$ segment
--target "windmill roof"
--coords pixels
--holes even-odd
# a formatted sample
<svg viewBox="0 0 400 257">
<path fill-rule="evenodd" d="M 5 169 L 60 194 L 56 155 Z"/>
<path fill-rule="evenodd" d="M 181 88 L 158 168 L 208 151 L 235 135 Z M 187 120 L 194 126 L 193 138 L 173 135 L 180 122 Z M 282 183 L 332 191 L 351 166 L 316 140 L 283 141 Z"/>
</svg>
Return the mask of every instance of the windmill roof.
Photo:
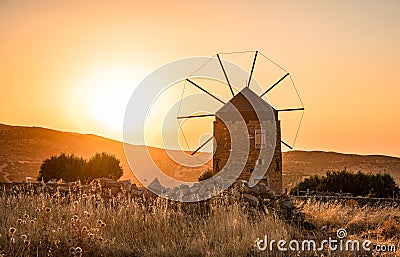
<svg viewBox="0 0 400 257">
<path fill-rule="evenodd" d="M 269 120 L 274 119 L 274 114 L 275 110 L 272 106 L 260 97 L 249 88 L 245 87 L 237 94 L 227 103 L 223 106 L 216 112 L 216 116 L 221 118 L 225 120 L 238 120 L 237 115 L 236 116 L 238 110 L 245 121 L 252 120 Z"/>
<path fill-rule="evenodd" d="M 159 192 L 163 191 L 161 190 L 164 189 L 162 185 L 160 183 L 157 177 L 148 185 L 148 189 L 149 188 L 154 191 Z"/>
</svg>

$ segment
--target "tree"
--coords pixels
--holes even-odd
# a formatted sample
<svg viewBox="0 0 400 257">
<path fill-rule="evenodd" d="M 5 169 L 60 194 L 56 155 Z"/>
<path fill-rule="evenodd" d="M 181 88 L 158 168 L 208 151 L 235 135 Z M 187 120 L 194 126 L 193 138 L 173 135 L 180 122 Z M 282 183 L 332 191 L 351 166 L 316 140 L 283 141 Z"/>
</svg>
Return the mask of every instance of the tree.
<svg viewBox="0 0 400 257">
<path fill-rule="evenodd" d="M 83 158 L 72 155 L 66 155 L 64 152 L 57 157 L 55 155 L 48 159 L 44 160 L 41 166 L 39 171 L 38 180 L 42 180 L 42 179 L 46 182 L 52 179 L 58 179 L 56 180 L 62 179 L 67 182 L 75 181 L 79 179 L 85 168 L 86 162 Z"/>
<path fill-rule="evenodd" d="M 53 156 L 43 161 L 39 171 L 38 180 L 43 180 L 47 182 L 52 179 L 62 179 L 67 182 L 70 182 L 79 180 L 87 182 L 94 179 L 103 177 L 118 180 L 123 174 L 123 170 L 118 159 L 113 155 L 102 152 L 101 154 L 97 153 L 87 161 L 81 157 L 77 157 L 73 155 L 67 155 L 63 153 L 58 156 Z"/>
<path fill-rule="evenodd" d="M 388 174 L 365 174 L 361 172 L 356 173 L 352 173 L 345 170 L 340 171 L 330 171 L 326 173 L 326 176 L 313 176 L 304 180 L 291 190 L 291 194 L 295 194 L 297 190 L 302 191 L 310 190 L 317 191 L 335 192 L 337 193 L 341 192 L 353 194 L 355 196 L 368 196 L 384 197 L 388 198 L 393 196 L 393 191 L 395 195 L 400 195 L 400 189 L 396 184 L 392 176 Z"/>
<path fill-rule="evenodd" d="M 97 178 L 108 178 L 118 180 L 123 174 L 123 170 L 120 164 L 120 160 L 118 160 L 114 155 L 103 152 L 101 154 L 97 153 L 87 161 L 86 170 L 87 178 L 90 180 Z"/>
</svg>

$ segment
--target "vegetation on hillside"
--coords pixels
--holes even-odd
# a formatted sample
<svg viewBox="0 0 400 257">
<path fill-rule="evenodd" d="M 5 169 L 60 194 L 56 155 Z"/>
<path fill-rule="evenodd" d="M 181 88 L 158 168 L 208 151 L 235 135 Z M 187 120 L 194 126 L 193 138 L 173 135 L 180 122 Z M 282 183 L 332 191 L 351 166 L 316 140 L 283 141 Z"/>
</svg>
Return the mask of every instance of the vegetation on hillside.
<svg viewBox="0 0 400 257">
<path fill-rule="evenodd" d="M 394 196 L 400 196 L 400 189 L 396 184 L 392 176 L 388 174 L 367 174 L 360 172 L 356 173 L 352 173 L 345 170 L 340 171 L 333 171 L 327 172 L 325 176 L 321 176 L 315 175 L 305 179 L 291 190 L 291 194 L 296 194 L 297 190 L 302 191 L 310 190 L 315 191 L 343 193 L 350 193 L 354 196 L 366 196 L 386 198 L 390 198 Z"/>
<path fill-rule="evenodd" d="M 43 180 L 46 182 L 52 179 L 62 179 L 63 181 L 70 182 L 79 180 L 84 181 L 89 181 L 98 178 L 109 178 L 117 180 L 123 175 L 123 170 L 118 159 L 113 155 L 102 152 L 103 153 L 97 153 L 88 160 L 83 159 L 82 157 L 78 157 L 74 155 L 68 155 L 63 153 L 58 156 L 53 156 L 43 161 L 41 165 L 38 177 L 38 180 Z"/>
</svg>

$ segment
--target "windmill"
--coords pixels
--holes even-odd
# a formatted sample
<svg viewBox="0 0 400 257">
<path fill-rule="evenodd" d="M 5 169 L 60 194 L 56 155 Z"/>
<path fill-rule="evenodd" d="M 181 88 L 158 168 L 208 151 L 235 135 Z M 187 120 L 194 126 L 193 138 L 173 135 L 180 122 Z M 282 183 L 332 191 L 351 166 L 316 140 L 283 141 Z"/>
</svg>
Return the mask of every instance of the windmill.
<svg viewBox="0 0 400 257">
<path fill-rule="evenodd" d="M 281 126 L 279 118 L 279 113 L 283 112 L 304 111 L 304 107 L 296 90 L 297 95 L 302 107 L 292 108 L 277 109 L 263 99 L 276 87 L 285 80 L 289 79 L 295 88 L 293 81 L 287 72 L 260 94 L 255 93 L 251 86 L 258 56 L 262 55 L 275 65 L 279 66 L 264 55 L 258 51 L 255 51 L 249 76 L 246 85 L 239 92 L 235 93 L 235 86 L 231 84 L 227 71 L 219 54 L 215 55 L 220 65 L 221 70 L 226 80 L 225 82 L 230 93 L 231 98 L 226 102 L 208 90 L 202 85 L 193 81 L 190 77 L 186 79 L 187 84 L 195 88 L 210 97 L 210 100 L 217 101 L 222 106 L 214 113 L 204 113 L 180 116 L 178 111 L 177 120 L 199 119 L 209 117 L 214 117 L 213 124 L 213 135 L 203 142 L 198 148 L 191 152 L 192 157 L 196 155 L 207 145 L 213 143 L 214 147 L 213 158 L 213 171 L 216 173 L 224 169 L 241 165 L 243 168 L 238 178 L 247 181 L 253 185 L 261 181 L 270 187 L 270 189 L 280 193 L 282 190 L 282 152 L 281 143 L 290 149 L 294 148 L 287 143 L 281 140 Z M 237 162 L 243 162 L 242 154 L 245 154 L 245 164 Z M 242 150 L 241 142 L 248 143 Z M 236 151 L 236 156 L 232 157 L 233 147 Z M 234 141 L 239 143 L 232 144 Z M 243 136 L 245 133 L 247 137 Z"/>
</svg>

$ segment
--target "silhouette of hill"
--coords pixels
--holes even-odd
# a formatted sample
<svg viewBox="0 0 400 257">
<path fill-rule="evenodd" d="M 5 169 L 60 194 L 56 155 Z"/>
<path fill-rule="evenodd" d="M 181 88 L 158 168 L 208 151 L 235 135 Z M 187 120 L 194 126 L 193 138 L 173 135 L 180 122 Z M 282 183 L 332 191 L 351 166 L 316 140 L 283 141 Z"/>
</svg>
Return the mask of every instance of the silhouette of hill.
<svg viewBox="0 0 400 257">
<path fill-rule="evenodd" d="M 88 158 L 97 152 L 105 152 L 113 154 L 120 160 L 124 170 L 123 179 L 131 179 L 133 183 L 137 182 L 130 169 L 125 156 L 123 146 L 121 142 L 94 135 L 59 131 L 45 128 L 35 127 L 12 126 L 0 124 L 0 181 L 23 181 L 27 177 L 36 178 L 41 164 L 44 159 L 63 152 Z M 317 151 L 290 151 L 283 154 L 283 179 L 284 188 L 291 188 L 304 178 L 315 174 L 323 175 L 330 170 L 337 170 L 345 168 L 349 171 L 362 171 L 366 173 L 390 173 L 400 185 L 400 158 L 377 155 L 362 155 Z M 191 168 L 179 165 L 172 160 L 164 149 L 148 147 L 150 153 L 158 166 L 170 176 L 184 181 L 196 181 L 199 175 L 205 170 L 211 167 L 211 161 L 200 167 Z M 131 146 L 134 153 L 147 146 Z M 202 153 L 200 158 L 209 158 L 210 154 Z"/>
<path fill-rule="evenodd" d="M 134 182 L 137 182 L 130 169 L 124 153 L 123 145 L 121 142 L 94 135 L 65 132 L 39 127 L 34 127 L 12 126 L 0 124 L 0 181 L 23 181 L 27 177 L 31 177 L 36 178 L 41 164 L 43 160 L 52 156 L 62 153 L 74 154 L 86 158 L 90 157 L 97 152 L 105 152 L 113 154 L 119 159 L 124 170 L 124 176 L 120 179 L 130 179 Z M 148 147 L 150 153 L 157 165 L 168 175 L 175 178 L 187 181 L 196 181 L 199 174 L 209 167 L 188 168 L 177 164 L 168 156 L 165 150 L 157 148 Z M 146 146 L 131 146 L 134 153 L 139 148 L 143 148 Z"/>
</svg>

